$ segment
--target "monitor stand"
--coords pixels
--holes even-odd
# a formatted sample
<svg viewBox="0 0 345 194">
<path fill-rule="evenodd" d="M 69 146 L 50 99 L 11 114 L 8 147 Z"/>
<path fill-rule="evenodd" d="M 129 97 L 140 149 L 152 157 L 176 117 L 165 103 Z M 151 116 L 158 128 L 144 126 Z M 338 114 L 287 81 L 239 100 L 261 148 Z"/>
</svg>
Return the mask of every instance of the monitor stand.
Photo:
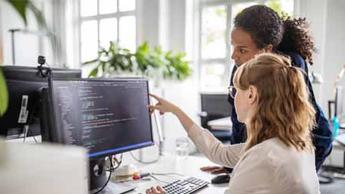
<svg viewBox="0 0 345 194">
<path fill-rule="evenodd" d="M 90 159 L 90 166 L 89 164 L 90 170 L 90 186 L 89 190 L 92 191 L 96 191 L 106 184 L 109 174 L 106 173 L 105 164 L 105 158 L 101 158 L 97 159 Z M 107 185 L 100 194 L 118 194 L 125 193 L 129 191 L 134 190 L 136 187 L 132 185 L 124 183 L 112 183 L 110 180 Z"/>
<path fill-rule="evenodd" d="M 90 186 L 89 190 L 91 191 L 100 189 L 106 182 L 107 180 L 105 165 L 105 158 L 100 158 L 98 159 L 90 159 L 89 168 L 90 181 L 89 188 Z"/>
</svg>

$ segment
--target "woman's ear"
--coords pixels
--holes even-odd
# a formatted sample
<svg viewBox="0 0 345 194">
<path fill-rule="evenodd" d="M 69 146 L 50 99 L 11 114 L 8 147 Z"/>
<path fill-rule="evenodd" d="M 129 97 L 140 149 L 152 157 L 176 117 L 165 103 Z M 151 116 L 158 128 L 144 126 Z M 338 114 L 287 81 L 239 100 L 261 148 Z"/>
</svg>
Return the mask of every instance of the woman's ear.
<svg viewBox="0 0 345 194">
<path fill-rule="evenodd" d="M 259 50 L 258 54 L 265 53 L 271 53 L 273 49 L 273 45 L 271 44 L 270 44 L 265 47 Z"/>
<path fill-rule="evenodd" d="M 274 45 L 270 44 L 268 45 L 264 48 L 265 52 L 272 52 L 273 50 L 273 46 Z"/>
<path fill-rule="evenodd" d="M 256 102 L 257 98 L 257 88 L 254 86 L 250 85 L 249 87 L 248 94 L 249 103 L 252 104 Z"/>
</svg>

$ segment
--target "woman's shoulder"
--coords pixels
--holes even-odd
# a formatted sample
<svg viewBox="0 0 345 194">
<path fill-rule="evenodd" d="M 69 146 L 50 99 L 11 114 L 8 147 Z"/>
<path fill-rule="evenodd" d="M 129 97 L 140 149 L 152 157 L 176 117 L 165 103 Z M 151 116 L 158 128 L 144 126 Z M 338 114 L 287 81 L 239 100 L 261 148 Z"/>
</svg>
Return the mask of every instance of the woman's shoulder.
<svg viewBox="0 0 345 194">
<path fill-rule="evenodd" d="M 254 157 L 258 156 L 264 163 L 269 165 L 270 161 L 275 163 L 280 161 L 282 159 L 278 159 L 283 156 L 284 156 L 287 151 L 287 147 L 282 144 L 278 138 L 270 138 L 254 146 L 248 150 L 244 154 L 244 156 L 250 157 Z"/>
<path fill-rule="evenodd" d="M 282 144 L 281 140 L 278 139 L 280 138 L 274 137 L 263 141 L 260 143 L 252 147 L 250 150 L 252 150 L 252 149 L 256 151 L 260 150 L 261 151 L 266 152 L 268 150 L 274 150 L 279 149 L 277 150 L 283 149 L 285 148 L 284 144 Z"/>
<path fill-rule="evenodd" d="M 307 65 L 305 59 L 299 54 L 295 52 L 285 52 L 284 55 L 288 56 L 290 59 L 293 66 L 301 68 L 305 70 Z"/>
<path fill-rule="evenodd" d="M 273 181 L 276 188 L 283 193 L 312 193 L 310 192 L 301 192 L 299 191 L 312 190 L 318 190 L 318 182 L 314 163 L 315 162 L 313 153 L 302 151 L 298 151 L 291 147 L 286 146 L 279 138 L 272 138 L 258 144 L 247 151 L 243 164 L 240 166 L 242 171 L 248 172 L 248 167 L 251 173 L 256 173 L 265 172 L 268 177 L 271 177 L 270 181 Z"/>
<path fill-rule="evenodd" d="M 264 141 L 248 150 L 248 154 L 260 155 L 260 157 L 264 159 L 267 164 L 268 165 L 279 166 L 284 165 L 287 163 L 292 163 L 297 162 L 300 160 L 301 156 L 305 156 L 310 159 L 314 158 L 313 153 L 314 152 L 301 151 L 297 151 L 294 147 L 290 147 L 285 144 L 278 138 L 271 138 L 269 139 Z"/>
</svg>

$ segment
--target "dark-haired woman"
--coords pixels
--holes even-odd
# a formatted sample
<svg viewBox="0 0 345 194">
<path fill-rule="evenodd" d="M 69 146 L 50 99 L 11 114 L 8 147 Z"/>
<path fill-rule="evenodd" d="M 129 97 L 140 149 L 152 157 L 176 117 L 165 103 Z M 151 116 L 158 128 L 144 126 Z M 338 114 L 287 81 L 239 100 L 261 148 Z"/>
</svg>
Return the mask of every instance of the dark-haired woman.
<svg viewBox="0 0 345 194">
<path fill-rule="evenodd" d="M 263 5 L 255 5 L 245 9 L 236 16 L 234 20 L 234 28 L 231 34 L 231 43 L 233 47 L 232 59 L 234 60 L 235 64 L 231 75 L 230 86 L 233 86 L 233 76 L 239 66 L 251 59 L 257 54 L 265 52 L 271 52 L 276 53 L 290 57 L 293 66 L 301 68 L 305 73 L 304 79 L 309 91 L 309 98 L 316 112 L 315 116 L 316 120 L 316 125 L 312 132 L 313 134 L 313 143 L 315 147 L 315 159 L 316 171 L 320 168 L 325 159 L 330 153 L 332 149 L 332 134 L 330 127 L 326 118 L 320 107 L 316 102 L 311 83 L 308 77 L 308 63 L 313 65 L 312 56 L 314 49 L 314 43 L 308 29 L 308 24 L 304 18 L 290 18 L 288 17 L 282 18 L 272 9 Z M 246 132 L 246 128 L 244 124 L 238 121 L 234 106 L 234 99 L 229 96 L 228 101 L 232 105 L 231 118 L 233 124 L 232 133 L 233 131 L 231 142 L 234 144 L 245 142 L 247 137 Z M 205 167 L 201 170 L 217 172 L 223 172 L 225 168 L 219 167 Z"/>
<path fill-rule="evenodd" d="M 328 122 L 321 109 L 318 105 L 315 99 L 311 83 L 307 76 L 308 72 L 308 63 L 313 65 L 312 56 L 314 49 L 314 44 L 308 29 L 308 25 L 305 19 L 280 18 L 275 11 L 268 7 L 263 5 L 256 5 L 245 9 L 235 17 L 234 25 L 235 27 L 231 34 L 232 43 L 234 50 L 232 54 L 232 58 L 235 62 L 235 67 L 233 70 L 232 75 L 240 65 L 252 58 L 257 54 L 263 52 L 273 52 L 288 56 L 292 59 L 292 65 L 300 68 L 306 73 L 304 78 L 308 88 L 310 101 L 313 105 L 316 112 L 315 116 L 317 125 L 313 130 L 313 142 L 316 149 L 315 157 L 316 169 L 318 170 L 331 151 L 332 147 L 332 134 Z M 233 143 L 237 143 L 244 142 L 246 138 L 246 133 L 245 126 L 237 120 L 237 116 L 233 107 L 232 114 L 232 121 L 234 125 L 233 130 Z M 229 102 L 233 105 L 233 98 L 229 97 Z M 233 84 L 231 77 L 231 85 Z"/>
</svg>

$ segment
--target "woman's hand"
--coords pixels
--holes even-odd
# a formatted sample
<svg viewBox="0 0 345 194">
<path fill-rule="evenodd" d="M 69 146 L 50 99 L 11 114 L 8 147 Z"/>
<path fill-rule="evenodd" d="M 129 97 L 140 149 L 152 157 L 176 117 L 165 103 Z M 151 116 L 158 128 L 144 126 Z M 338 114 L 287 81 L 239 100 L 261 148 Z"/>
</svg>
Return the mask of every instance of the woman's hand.
<svg viewBox="0 0 345 194">
<path fill-rule="evenodd" d="M 162 114 L 167 113 L 165 112 L 170 112 L 177 116 L 177 117 L 183 126 L 186 131 L 188 132 L 188 131 L 194 124 L 194 123 L 191 118 L 178 107 L 175 105 L 155 95 L 151 94 L 149 95 L 154 98 L 159 102 L 152 106 L 153 105 L 148 106 L 149 108 L 150 113 L 151 113 L 155 110 L 157 110 Z"/>
<path fill-rule="evenodd" d="M 163 188 L 162 188 L 159 186 L 155 187 L 157 188 L 153 187 L 152 187 L 146 190 L 146 194 L 165 194 L 166 193 Z"/>
<path fill-rule="evenodd" d="M 208 172 L 212 174 L 217 174 L 226 173 L 230 173 L 222 166 L 204 166 L 206 167 L 201 167 L 200 170 L 206 172 Z"/>
<path fill-rule="evenodd" d="M 158 102 L 154 105 L 150 105 L 149 107 L 151 114 L 154 110 L 158 110 L 160 113 L 161 114 L 165 114 L 163 113 L 170 112 L 175 113 L 178 108 L 177 106 L 171 103 L 164 99 L 152 94 L 148 94 L 152 97 L 155 98 Z"/>
</svg>

